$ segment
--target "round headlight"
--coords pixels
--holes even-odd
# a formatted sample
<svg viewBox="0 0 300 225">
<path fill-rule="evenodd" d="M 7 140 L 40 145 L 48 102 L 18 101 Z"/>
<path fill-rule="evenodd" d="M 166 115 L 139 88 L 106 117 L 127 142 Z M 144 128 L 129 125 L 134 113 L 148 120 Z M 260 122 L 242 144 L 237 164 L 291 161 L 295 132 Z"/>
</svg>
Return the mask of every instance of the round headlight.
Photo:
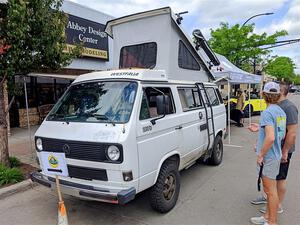
<svg viewBox="0 0 300 225">
<path fill-rule="evenodd" d="M 36 141 L 36 146 L 39 151 L 42 151 L 43 150 L 42 139 L 41 138 L 37 138 Z"/>
<path fill-rule="evenodd" d="M 120 152 L 119 148 L 113 145 L 112 145 L 108 147 L 107 151 L 107 155 L 109 159 L 113 161 L 117 161 L 120 157 Z"/>
</svg>

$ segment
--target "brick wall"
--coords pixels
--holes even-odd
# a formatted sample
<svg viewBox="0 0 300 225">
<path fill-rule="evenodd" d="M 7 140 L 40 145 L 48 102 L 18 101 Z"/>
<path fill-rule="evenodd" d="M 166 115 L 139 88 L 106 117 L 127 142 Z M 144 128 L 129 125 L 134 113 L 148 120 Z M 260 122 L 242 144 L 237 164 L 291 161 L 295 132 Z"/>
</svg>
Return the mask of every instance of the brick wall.
<svg viewBox="0 0 300 225">
<path fill-rule="evenodd" d="M 39 113 L 37 108 L 29 108 L 29 121 L 31 126 L 36 125 L 38 125 L 40 120 Z M 23 128 L 27 127 L 27 116 L 26 109 L 19 109 L 19 119 L 20 127 Z"/>
</svg>

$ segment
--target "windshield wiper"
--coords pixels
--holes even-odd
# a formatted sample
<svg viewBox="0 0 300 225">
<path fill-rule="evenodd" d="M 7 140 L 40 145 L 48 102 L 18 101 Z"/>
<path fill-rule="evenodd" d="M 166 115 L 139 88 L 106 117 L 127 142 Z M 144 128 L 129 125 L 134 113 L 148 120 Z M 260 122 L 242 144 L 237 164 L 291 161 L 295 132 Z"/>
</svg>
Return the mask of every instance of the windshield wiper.
<svg viewBox="0 0 300 225">
<path fill-rule="evenodd" d="M 55 119 L 55 118 L 59 119 L 63 119 L 63 122 L 67 122 L 65 123 L 69 124 L 69 121 L 67 121 L 66 116 L 65 114 L 53 113 L 48 116 L 53 118 L 50 119 Z"/>
<path fill-rule="evenodd" d="M 92 116 L 99 120 L 106 120 L 111 123 L 112 123 L 113 126 L 115 126 L 115 124 L 110 118 L 103 114 L 100 114 L 94 113 L 90 115 Z"/>
</svg>

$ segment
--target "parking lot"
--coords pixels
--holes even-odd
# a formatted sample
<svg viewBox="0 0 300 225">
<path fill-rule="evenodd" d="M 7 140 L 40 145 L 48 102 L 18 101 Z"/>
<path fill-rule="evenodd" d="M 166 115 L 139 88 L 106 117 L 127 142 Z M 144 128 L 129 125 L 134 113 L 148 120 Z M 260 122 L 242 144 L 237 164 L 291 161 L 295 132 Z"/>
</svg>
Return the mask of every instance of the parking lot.
<svg viewBox="0 0 300 225">
<path fill-rule="evenodd" d="M 232 127 L 232 146 L 225 145 L 223 163 L 217 167 L 208 166 L 203 164 L 195 164 L 189 169 L 181 172 L 181 189 L 179 199 L 175 208 L 167 214 L 160 214 L 152 210 L 148 202 L 148 193 L 144 192 L 138 195 L 135 200 L 124 206 L 114 205 L 96 202 L 83 201 L 72 197 L 64 196 L 68 214 L 69 224 L 78 225 L 143 224 L 156 225 L 169 224 L 192 224 L 209 225 L 250 224 L 249 219 L 253 216 L 259 215 L 258 211 L 260 206 L 252 206 L 248 201 L 257 196 L 256 183 L 256 158 L 253 150 L 253 146 L 256 139 L 256 134 L 251 133 L 246 129 L 247 119 L 244 128 Z M 0 224 L 10 225 L 21 224 L 26 225 L 57 224 L 57 195 L 45 187 L 39 186 L 27 191 L 13 195 L 0 201 Z M 279 224 L 291 225 L 300 224 L 300 184 L 298 180 L 300 167 L 300 155 L 298 150 L 292 159 L 288 182 L 288 191 L 284 204 L 284 213 L 279 216 Z M 294 94 L 290 99 L 295 102 L 299 109 L 300 103 L 300 97 Z M 252 120 L 257 121 L 260 116 L 255 116 Z M 298 143 L 300 138 L 298 133 Z"/>
</svg>

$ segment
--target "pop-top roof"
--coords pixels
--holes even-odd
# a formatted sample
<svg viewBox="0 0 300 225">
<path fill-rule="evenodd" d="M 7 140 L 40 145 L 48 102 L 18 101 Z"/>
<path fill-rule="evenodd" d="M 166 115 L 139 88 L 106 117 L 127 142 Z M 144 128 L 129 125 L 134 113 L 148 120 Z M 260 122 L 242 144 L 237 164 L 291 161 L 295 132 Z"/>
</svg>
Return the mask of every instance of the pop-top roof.
<svg viewBox="0 0 300 225">
<path fill-rule="evenodd" d="M 150 17 L 163 14 L 171 14 L 171 8 L 169 7 L 163 7 L 165 8 L 156 9 L 144 12 L 141 12 L 125 16 L 114 19 L 107 22 L 105 30 L 106 33 L 113 38 L 113 35 L 112 26 L 118 25 L 124 23 L 131 21 L 148 17 Z"/>
<path fill-rule="evenodd" d="M 123 41 L 123 35 L 128 36 L 130 33 L 131 37 L 131 43 L 126 42 L 125 45 L 133 45 L 141 42 L 141 33 L 145 34 L 143 38 L 145 40 L 149 37 L 148 42 L 153 41 L 153 33 L 161 33 L 161 35 L 169 38 L 169 42 L 168 45 L 164 44 L 158 51 L 167 52 L 172 52 L 172 56 L 173 55 L 177 54 L 177 47 L 178 43 L 176 38 L 179 37 L 184 39 L 185 43 L 189 45 L 189 50 L 193 52 L 197 57 L 201 59 L 202 67 L 206 74 L 199 74 L 199 79 L 201 79 L 200 75 L 201 76 L 207 76 L 211 79 L 215 79 L 211 73 L 207 63 L 199 52 L 195 49 L 195 45 L 193 41 L 189 35 L 187 35 L 182 26 L 177 21 L 178 17 L 172 11 L 170 7 L 161 8 L 129 15 L 111 20 L 107 22 L 105 30 L 106 33 L 113 38 L 117 38 L 119 39 L 113 43 L 117 46 L 119 43 L 122 47 Z M 129 31 L 129 34 L 124 33 L 124 27 L 130 28 L 129 23 L 130 21 L 135 27 L 137 21 L 141 21 L 144 20 L 145 25 L 145 29 L 139 30 L 142 28 L 139 27 L 138 33 L 134 34 L 134 28 Z M 170 59 L 169 65 L 163 65 L 166 67 L 166 72 L 176 76 L 175 73 L 184 73 L 184 71 L 171 71 L 170 66 L 174 66 L 178 64 L 174 59 Z M 162 20 L 165 20 L 164 15 L 169 15 L 172 22 L 172 24 L 165 21 L 161 21 L 161 23 L 154 19 L 155 17 L 160 16 Z M 122 27 L 123 26 L 122 33 L 115 33 L 114 27 Z M 156 41 L 163 43 L 167 42 L 162 38 L 164 37 L 158 38 L 156 37 Z M 188 71 L 184 78 L 188 79 L 189 75 L 188 74 L 192 71 Z M 157 67 L 157 69 L 165 69 L 164 67 Z M 153 29 L 147 30 L 148 26 Z M 135 40 L 134 35 L 138 36 Z M 114 61 L 119 62 L 118 58 Z M 114 54 L 119 54 L 119 52 L 115 52 Z M 153 20 L 149 19 L 153 17 Z"/>
</svg>

